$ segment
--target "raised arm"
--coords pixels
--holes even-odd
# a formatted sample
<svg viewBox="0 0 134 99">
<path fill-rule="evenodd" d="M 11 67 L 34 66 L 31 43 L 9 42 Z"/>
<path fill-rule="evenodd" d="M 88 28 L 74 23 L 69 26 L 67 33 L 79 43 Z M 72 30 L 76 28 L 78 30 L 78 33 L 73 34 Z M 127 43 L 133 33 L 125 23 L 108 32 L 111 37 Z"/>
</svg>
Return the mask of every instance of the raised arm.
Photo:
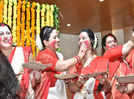
<svg viewBox="0 0 134 99">
<path fill-rule="evenodd" d="M 131 51 L 134 46 L 134 42 L 131 40 L 128 41 L 128 42 L 123 45 L 122 51 L 122 55 L 126 55 Z"/>
<path fill-rule="evenodd" d="M 70 68 L 70 67 L 75 65 L 75 64 L 80 62 L 80 61 L 85 55 L 87 48 L 88 47 L 84 44 L 82 44 L 82 46 L 80 48 L 78 55 L 72 58 L 66 60 L 60 61 L 62 60 L 58 60 L 55 67 L 55 70 L 60 71 L 64 71 Z"/>
</svg>

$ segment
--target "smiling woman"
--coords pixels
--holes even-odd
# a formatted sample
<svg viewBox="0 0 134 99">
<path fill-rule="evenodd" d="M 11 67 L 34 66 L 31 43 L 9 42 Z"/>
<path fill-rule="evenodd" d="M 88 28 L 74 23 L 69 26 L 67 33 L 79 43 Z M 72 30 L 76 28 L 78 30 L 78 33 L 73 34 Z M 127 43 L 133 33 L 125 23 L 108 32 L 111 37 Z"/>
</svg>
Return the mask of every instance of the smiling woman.
<svg viewBox="0 0 134 99">
<path fill-rule="evenodd" d="M 11 65 L 11 67 L 13 70 L 13 71 L 15 74 L 20 83 L 20 86 L 22 90 L 20 91 L 19 95 L 21 98 L 19 99 L 25 99 L 26 95 L 30 92 L 27 92 L 31 83 L 29 73 L 27 69 L 23 69 L 22 64 L 26 62 L 28 62 L 30 53 L 30 47 L 13 47 L 12 44 L 12 33 L 10 28 L 7 24 L 1 23 L 0 24 L 0 49 L 3 54 L 7 57 Z M 2 76 L 5 77 L 7 76 Z M 19 58 L 18 56 L 19 54 Z M 2 99 L 4 99 L 3 97 Z M 32 99 L 31 97 L 30 99 Z"/>
<path fill-rule="evenodd" d="M 12 37 L 11 30 L 8 25 L 2 24 L 0 24 L 0 43 L 1 41 L 0 47 L 8 48 L 11 47 L 12 41 Z"/>
</svg>

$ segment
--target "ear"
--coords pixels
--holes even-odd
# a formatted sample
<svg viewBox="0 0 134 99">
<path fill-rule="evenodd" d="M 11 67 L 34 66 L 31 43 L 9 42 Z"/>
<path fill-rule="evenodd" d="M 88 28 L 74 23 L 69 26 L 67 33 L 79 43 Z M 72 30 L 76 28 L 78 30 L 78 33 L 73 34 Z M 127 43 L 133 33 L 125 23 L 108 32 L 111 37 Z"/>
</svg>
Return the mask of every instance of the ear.
<svg viewBox="0 0 134 99">
<path fill-rule="evenodd" d="M 43 39 L 43 44 L 46 46 L 48 46 L 48 41 L 44 40 Z"/>
</svg>

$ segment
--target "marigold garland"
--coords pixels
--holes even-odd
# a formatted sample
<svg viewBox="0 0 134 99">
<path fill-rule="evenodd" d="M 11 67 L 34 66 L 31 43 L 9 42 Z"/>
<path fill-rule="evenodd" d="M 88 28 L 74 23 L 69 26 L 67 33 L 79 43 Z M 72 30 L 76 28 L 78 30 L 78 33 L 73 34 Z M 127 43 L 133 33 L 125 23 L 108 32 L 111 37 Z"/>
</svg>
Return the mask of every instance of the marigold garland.
<svg viewBox="0 0 134 99">
<path fill-rule="evenodd" d="M 40 7 L 39 3 L 37 3 L 37 7 L 36 11 L 37 15 L 36 22 L 36 33 L 40 33 Z"/>
<path fill-rule="evenodd" d="M 26 1 L 25 0 L 23 1 L 22 10 L 22 19 L 21 23 L 22 21 L 21 28 L 21 46 L 24 46 L 25 38 L 25 9 Z"/>
<path fill-rule="evenodd" d="M 52 26 L 53 28 L 54 24 L 54 16 L 53 18 L 54 6 L 52 5 L 50 5 L 50 26 Z"/>
<path fill-rule="evenodd" d="M 46 8 L 47 12 L 46 13 L 46 25 L 49 26 L 50 26 L 50 7 L 47 3 Z"/>
<path fill-rule="evenodd" d="M 11 18 L 12 14 L 12 0 L 9 0 L 8 9 L 8 24 L 12 29 L 12 16 Z"/>
<path fill-rule="evenodd" d="M 8 1 L 7 3 L 8 0 L 4 0 L 4 23 L 8 24 L 7 23 L 7 5 Z"/>
<path fill-rule="evenodd" d="M 36 21 L 36 35 L 38 35 L 40 34 L 40 7 L 39 3 L 37 3 L 36 16 L 37 14 Z M 40 52 L 39 51 L 38 47 L 37 49 L 37 52 L 36 53 Z M 36 36 L 36 37 L 37 37 L 38 36 Z"/>
<path fill-rule="evenodd" d="M 4 6 L 4 1 L 2 0 L 0 0 L 0 23 L 2 23 L 3 19 L 3 6 L 4 8 L 3 4 Z"/>
<path fill-rule="evenodd" d="M 31 38 L 32 47 L 33 57 L 35 57 L 35 46 L 36 48 L 35 39 L 35 11 L 36 3 L 34 2 L 33 1 L 31 10 L 32 18 L 31 25 L 32 39 Z"/>
<path fill-rule="evenodd" d="M 44 27 L 45 25 L 45 4 L 42 5 L 41 14 L 41 27 Z"/>
<path fill-rule="evenodd" d="M 17 23 L 16 25 L 17 13 L 17 0 L 14 0 L 13 5 L 13 26 L 12 30 L 13 40 L 13 44 L 16 45 L 17 38 L 16 37 L 16 29 Z"/>
<path fill-rule="evenodd" d="M 26 41 L 26 46 L 30 46 L 30 2 L 27 2 L 26 15 L 27 13 L 26 26 L 26 32 L 27 36 Z"/>
<path fill-rule="evenodd" d="M 17 34 L 17 46 L 18 46 L 22 45 L 20 43 L 20 24 L 21 26 L 20 19 L 20 14 L 21 4 L 21 0 L 18 0 L 17 11 L 17 28 L 16 32 L 17 30 L 16 36 Z"/>
</svg>

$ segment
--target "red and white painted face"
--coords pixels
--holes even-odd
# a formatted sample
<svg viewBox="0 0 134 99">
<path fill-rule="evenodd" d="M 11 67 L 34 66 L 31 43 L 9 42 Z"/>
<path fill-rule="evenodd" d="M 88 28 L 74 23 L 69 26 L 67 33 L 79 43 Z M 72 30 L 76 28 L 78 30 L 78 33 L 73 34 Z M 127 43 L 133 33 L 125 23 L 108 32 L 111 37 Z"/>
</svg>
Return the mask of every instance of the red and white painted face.
<svg viewBox="0 0 134 99">
<path fill-rule="evenodd" d="M 106 39 L 106 50 L 112 48 L 116 47 L 117 46 L 117 42 L 112 36 L 108 36 Z"/>
<path fill-rule="evenodd" d="M 49 42 L 49 46 L 53 48 L 54 49 L 55 49 L 59 48 L 59 44 L 60 40 L 59 41 L 58 34 L 59 34 L 56 30 L 55 28 L 50 35 Z"/>
<path fill-rule="evenodd" d="M 11 47 L 12 43 L 12 36 L 11 32 L 7 26 L 5 25 L 1 26 L 0 27 L 0 46 L 4 48 L 6 48 Z"/>
<path fill-rule="evenodd" d="M 87 48 L 91 49 L 91 42 L 89 37 L 87 33 L 85 32 L 81 32 L 79 38 L 79 45 L 80 47 L 82 43 L 85 43 L 87 47 Z"/>
</svg>

